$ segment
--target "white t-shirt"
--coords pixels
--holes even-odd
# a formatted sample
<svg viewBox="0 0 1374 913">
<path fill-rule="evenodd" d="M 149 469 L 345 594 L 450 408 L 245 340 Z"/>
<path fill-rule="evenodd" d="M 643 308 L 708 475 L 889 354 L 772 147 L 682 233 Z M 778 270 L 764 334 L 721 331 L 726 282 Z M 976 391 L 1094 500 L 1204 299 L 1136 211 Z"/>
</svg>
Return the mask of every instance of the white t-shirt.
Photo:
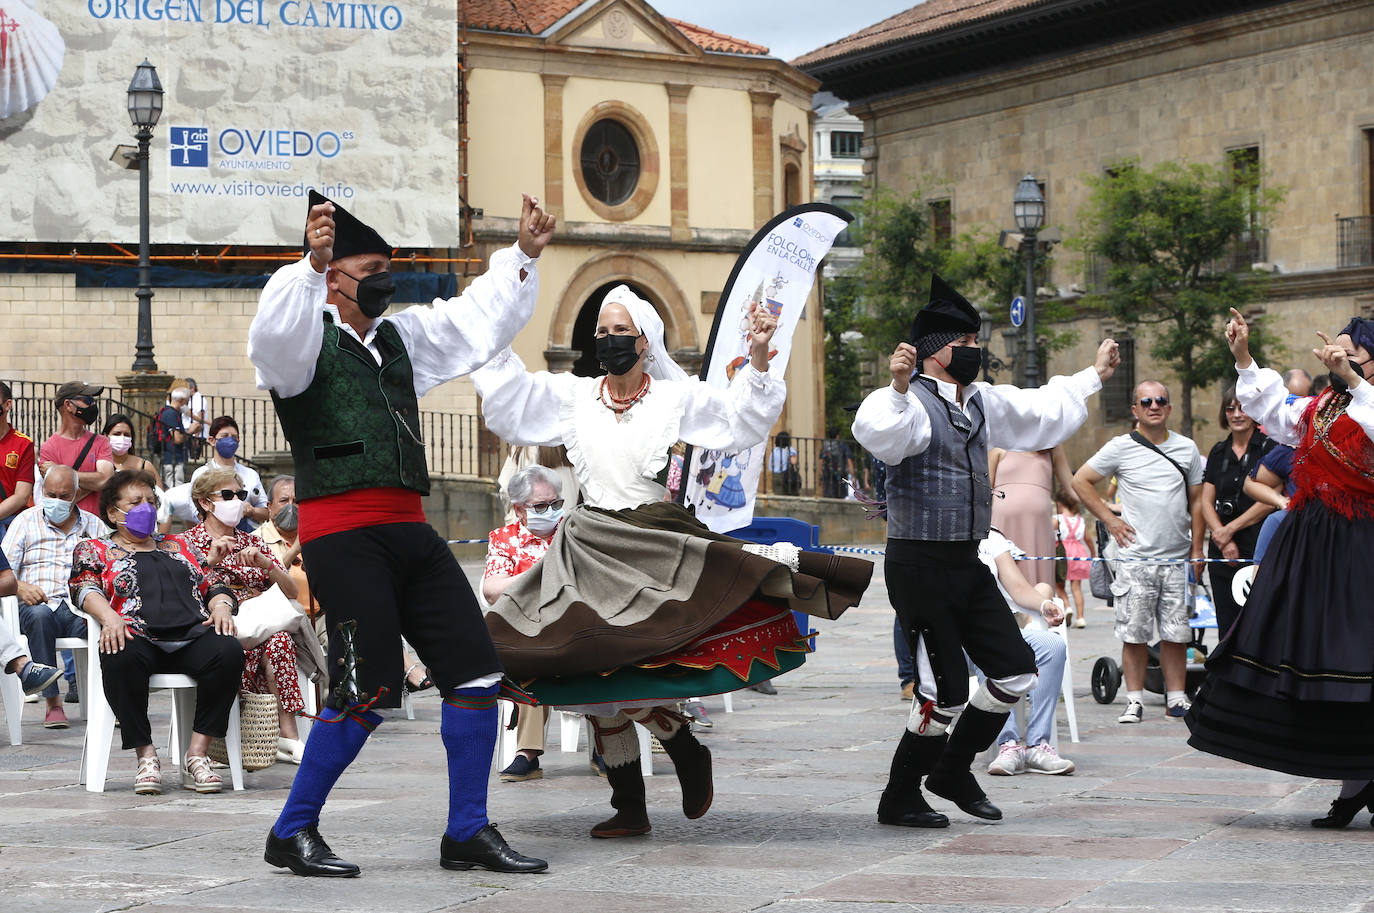
<svg viewBox="0 0 1374 913">
<path fill-rule="evenodd" d="M 1187 488 L 1203 482 L 1203 462 L 1196 444 L 1188 438 L 1170 431 L 1168 439 L 1158 447 L 1169 459 L 1133 440 L 1129 434 L 1117 436 L 1105 444 L 1086 464 L 1105 478 L 1116 476 L 1118 484 L 1118 497 L 1123 509 L 1123 518 L 1135 531 L 1135 543 L 1119 549 L 1119 558 L 1179 559 L 1188 557 L 1191 544 L 1191 518 L 1189 513 Z M 1179 471 L 1169 460 L 1188 471 L 1187 487 Z"/>
<path fill-rule="evenodd" d="M 203 413 L 206 408 L 204 395 L 196 391 L 190 398 L 187 412 L 183 417 L 184 430 L 189 431 L 194 420 L 192 416 L 198 413 Z M 201 428 L 196 436 L 204 439 L 208 439 L 209 416 L 205 416 L 201 423 Z"/>
<path fill-rule="evenodd" d="M 998 574 L 997 560 L 1002 554 L 1010 553 L 1015 560 L 1026 553 L 995 528 L 991 528 L 987 537 L 978 543 L 978 558 L 988 569 L 997 583 L 998 588 L 1011 611 L 1039 617 L 1039 612 L 1031 612 L 1019 606 L 1011 597 L 1003 585 Z"/>
</svg>

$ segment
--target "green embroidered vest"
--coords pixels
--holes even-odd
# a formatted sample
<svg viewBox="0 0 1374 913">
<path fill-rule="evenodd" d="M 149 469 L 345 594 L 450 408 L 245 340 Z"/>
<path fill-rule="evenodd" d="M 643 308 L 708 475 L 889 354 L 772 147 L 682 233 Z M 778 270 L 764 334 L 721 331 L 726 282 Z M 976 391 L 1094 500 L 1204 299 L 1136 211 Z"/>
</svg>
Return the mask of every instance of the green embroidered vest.
<svg viewBox="0 0 1374 913">
<path fill-rule="evenodd" d="M 323 338 L 311 384 L 305 391 L 287 399 L 272 393 L 280 423 L 288 439 L 295 462 L 297 498 L 304 499 L 373 487 L 402 487 L 428 495 L 430 488 L 410 360 L 397 330 L 385 320 L 378 326 L 374 339 L 383 361 L 380 365 L 356 338 L 340 330 L 326 312 Z"/>
</svg>

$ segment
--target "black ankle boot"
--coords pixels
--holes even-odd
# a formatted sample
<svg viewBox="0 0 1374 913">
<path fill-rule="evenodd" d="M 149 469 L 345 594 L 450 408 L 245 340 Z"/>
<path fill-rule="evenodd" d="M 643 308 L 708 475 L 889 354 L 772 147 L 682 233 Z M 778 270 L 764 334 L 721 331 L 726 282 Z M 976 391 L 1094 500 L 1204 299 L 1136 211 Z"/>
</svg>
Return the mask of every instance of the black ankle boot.
<svg viewBox="0 0 1374 913">
<path fill-rule="evenodd" d="M 1325 817 L 1310 820 L 1313 828 L 1333 829 L 1346 827 L 1360 810 L 1367 807 L 1374 813 L 1374 781 L 1370 781 L 1357 795 L 1344 799 L 1338 798 L 1332 802 L 1330 809 Z"/>
<path fill-rule="evenodd" d="M 685 816 L 689 819 L 696 819 L 704 816 L 711 806 L 713 798 L 713 785 L 711 755 L 709 749 L 697 740 L 687 725 L 683 724 L 674 736 L 660 741 L 669 757 L 673 761 L 682 792 L 682 805 Z"/>
<path fill-rule="evenodd" d="M 606 767 L 606 777 L 612 788 L 611 804 L 617 811 L 614 816 L 595 825 L 590 832 L 593 838 L 612 838 L 637 836 L 649 833 L 651 827 L 647 814 L 645 791 L 640 760 L 636 758 L 628 764 Z"/>
<path fill-rule="evenodd" d="M 931 793 L 954 802 L 962 810 L 971 815 L 988 820 L 1001 820 L 1001 810 L 991 803 L 977 782 L 970 768 L 977 753 L 989 747 L 1000 732 L 1009 712 L 992 713 L 970 705 L 963 712 L 957 722 L 945 748 L 931 773 L 926 777 L 926 787 Z"/>
<path fill-rule="evenodd" d="M 942 751 L 946 740 L 944 736 L 919 736 L 906 730 L 893 758 L 888 782 L 877 809 L 880 824 L 928 828 L 943 828 L 949 825 L 948 818 L 930 807 L 920 790 L 921 777 L 931 770 Z"/>
</svg>

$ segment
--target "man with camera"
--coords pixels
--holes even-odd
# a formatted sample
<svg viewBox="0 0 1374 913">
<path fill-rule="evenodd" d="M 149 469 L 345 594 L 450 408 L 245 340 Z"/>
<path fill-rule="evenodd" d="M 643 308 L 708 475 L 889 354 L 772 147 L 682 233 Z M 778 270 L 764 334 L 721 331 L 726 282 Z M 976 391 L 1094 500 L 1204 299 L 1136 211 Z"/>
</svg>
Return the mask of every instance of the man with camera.
<svg viewBox="0 0 1374 913">
<path fill-rule="evenodd" d="M 1186 646 L 1191 640 L 1188 615 L 1186 558 L 1202 559 L 1203 519 L 1200 506 L 1203 484 L 1203 463 L 1195 442 L 1166 428 L 1171 409 L 1167 388 L 1157 381 L 1145 381 L 1136 386 L 1132 407 L 1138 430 L 1111 439 L 1076 472 L 1073 486 L 1080 499 L 1108 529 L 1118 545 L 1118 565 L 1112 587 L 1116 615 L 1115 634 L 1123 643 L 1122 662 L 1128 705 L 1118 722 L 1137 723 L 1143 719 L 1143 691 L 1149 644 L 1158 628 L 1160 663 L 1166 687 L 1167 718 L 1182 719 L 1190 706 L 1185 693 Z M 1096 492 L 1096 483 L 1115 475 L 1123 514 L 1116 515 Z"/>
</svg>

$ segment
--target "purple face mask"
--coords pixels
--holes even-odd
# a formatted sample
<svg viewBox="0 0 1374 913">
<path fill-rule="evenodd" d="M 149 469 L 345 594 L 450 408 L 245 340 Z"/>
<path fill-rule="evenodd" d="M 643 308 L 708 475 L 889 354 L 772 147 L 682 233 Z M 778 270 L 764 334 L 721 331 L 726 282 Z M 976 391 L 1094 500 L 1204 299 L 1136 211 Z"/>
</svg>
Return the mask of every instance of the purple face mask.
<svg viewBox="0 0 1374 913">
<path fill-rule="evenodd" d="M 146 538 L 155 531 L 157 519 L 157 509 L 152 503 L 142 502 L 125 513 L 125 524 L 127 532 L 135 538 L 142 539 Z"/>
</svg>

